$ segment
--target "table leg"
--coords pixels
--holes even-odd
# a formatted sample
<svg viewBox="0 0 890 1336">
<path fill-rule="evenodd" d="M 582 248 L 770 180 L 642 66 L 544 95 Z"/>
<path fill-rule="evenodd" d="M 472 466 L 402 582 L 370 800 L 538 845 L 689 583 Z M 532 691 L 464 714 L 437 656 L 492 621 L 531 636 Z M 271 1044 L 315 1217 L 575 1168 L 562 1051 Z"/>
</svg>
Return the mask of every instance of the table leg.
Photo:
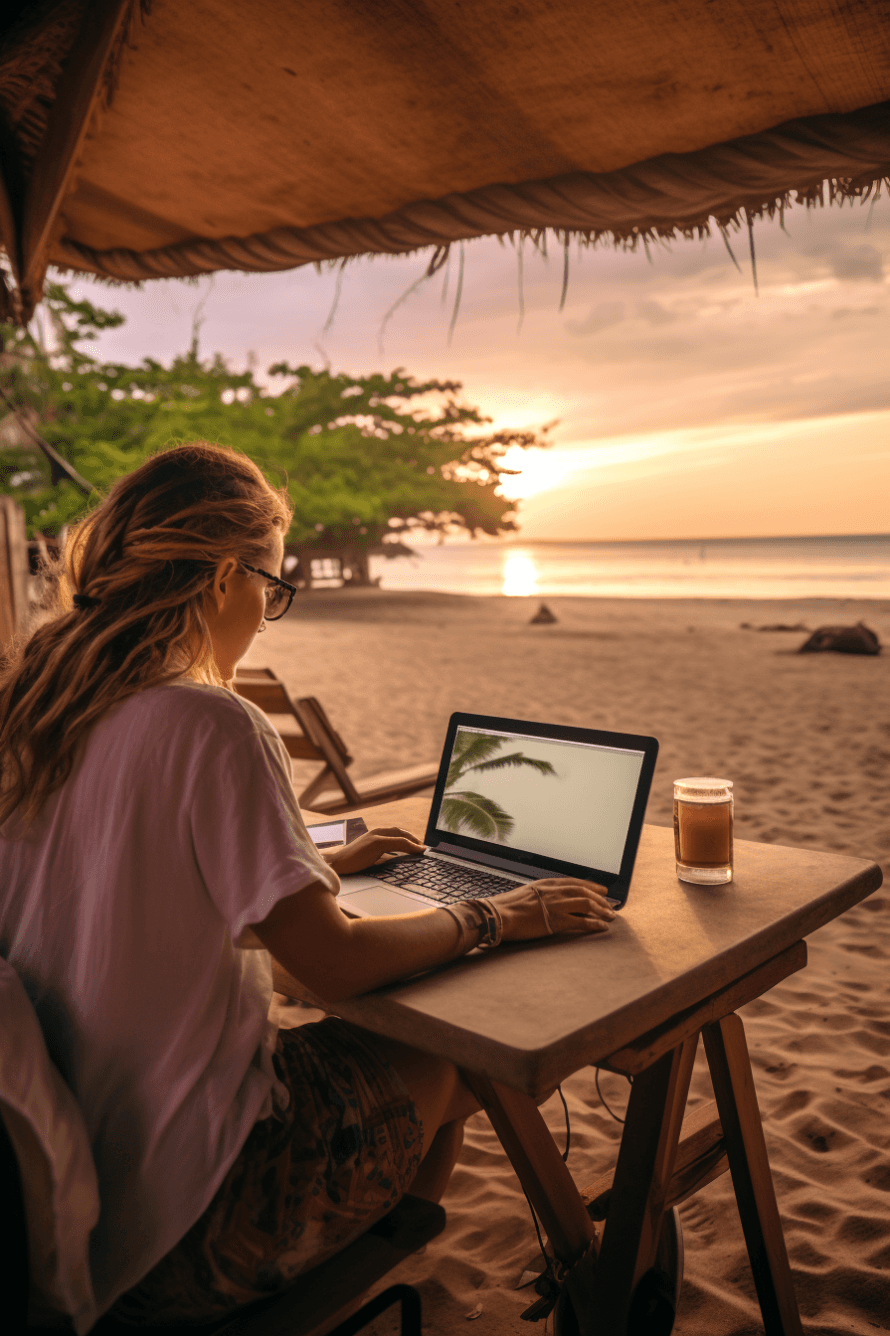
<svg viewBox="0 0 890 1336">
<path fill-rule="evenodd" d="M 729 1165 L 764 1324 L 765 1336 L 799 1336 L 802 1330 L 768 1158 L 742 1020 L 733 1013 L 703 1028 L 703 1037 L 726 1145 Z"/>
<path fill-rule="evenodd" d="M 642 1275 L 653 1265 L 689 1087 L 698 1039 L 697 1032 L 635 1076 L 622 1136 L 597 1269 L 593 1281 L 593 1302 L 598 1328 L 615 1336 L 625 1331 L 633 1290 Z"/>
<path fill-rule="evenodd" d="M 595 1242 L 595 1230 L 573 1179 L 538 1108 L 529 1096 L 493 1081 L 482 1073 L 464 1072 L 465 1078 L 485 1110 L 518 1177 L 548 1236 L 557 1259 L 566 1264 L 574 1264 Z"/>
<path fill-rule="evenodd" d="M 655 1261 L 664 1209 L 667 1203 L 698 1040 L 697 1031 L 635 1076 L 611 1189 L 605 1227 L 598 1258 L 593 1226 L 579 1192 L 533 1099 L 471 1071 L 463 1074 L 488 1115 L 526 1193 L 547 1232 L 556 1257 L 568 1270 L 565 1282 L 582 1336 L 593 1332 L 624 1336 L 635 1286 Z M 801 1326 L 763 1134 L 743 1026 L 738 1016 L 733 1013 L 702 1028 L 730 1169 L 767 1336 L 801 1336 Z"/>
</svg>

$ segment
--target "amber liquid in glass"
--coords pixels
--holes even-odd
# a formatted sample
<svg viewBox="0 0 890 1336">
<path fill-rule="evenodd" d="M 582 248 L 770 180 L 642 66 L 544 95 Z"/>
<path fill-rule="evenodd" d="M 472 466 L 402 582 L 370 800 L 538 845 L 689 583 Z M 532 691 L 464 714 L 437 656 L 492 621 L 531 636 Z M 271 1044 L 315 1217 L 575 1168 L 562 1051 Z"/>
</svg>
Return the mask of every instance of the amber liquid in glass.
<svg viewBox="0 0 890 1336">
<path fill-rule="evenodd" d="M 696 803 L 674 798 L 674 813 L 675 854 L 677 862 L 692 867 L 717 869 L 732 864 L 733 824 L 732 802 L 718 803 Z"/>
</svg>

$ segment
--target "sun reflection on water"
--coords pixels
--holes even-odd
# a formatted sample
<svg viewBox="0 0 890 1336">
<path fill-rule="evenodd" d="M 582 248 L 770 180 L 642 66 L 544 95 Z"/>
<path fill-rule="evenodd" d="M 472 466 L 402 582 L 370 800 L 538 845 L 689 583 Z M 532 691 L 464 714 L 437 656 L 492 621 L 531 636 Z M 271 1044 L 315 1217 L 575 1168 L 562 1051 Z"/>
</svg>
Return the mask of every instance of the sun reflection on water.
<svg viewBox="0 0 890 1336">
<path fill-rule="evenodd" d="M 538 594 L 538 572 L 533 559 L 525 552 L 509 552 L 505 557 L 503 568 L 502 594 L 508 596 L 526 597 Z"/>
</svg>

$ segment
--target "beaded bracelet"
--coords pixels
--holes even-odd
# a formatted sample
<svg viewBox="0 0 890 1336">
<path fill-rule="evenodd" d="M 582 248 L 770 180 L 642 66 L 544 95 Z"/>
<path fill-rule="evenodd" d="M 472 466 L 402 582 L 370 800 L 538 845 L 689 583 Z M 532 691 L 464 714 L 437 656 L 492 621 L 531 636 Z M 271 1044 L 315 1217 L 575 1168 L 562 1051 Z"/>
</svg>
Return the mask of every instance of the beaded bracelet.
<svg viewBox="0 0 890 1336">
<path fill-rule="evenodd" d="M 441 906 L 453 919 L 458 925 L 460 932 L 459 948 L 462 954 L 469 950 L 475 945 L 484 950 L 490 950 L 499 945 L 503 938 L 503 925 L 500 913 L 496 905 L 490 899 L 459 901 L 455 906 Z M 479 927 L 479 941 L 466 940 L 471 927 Z M 472 923 L 468 923 L 465 914 L 470 916 Z"/>
<path fill-rule="evenodd" d="M 459 942 L 459 953 L 464 954 L 480 943 L 475 938 L 475 931 L 481 934 L 482 924 L 478 915 L 474 912 L 471 902 L 459 902 L 454 907 L 438 906 L 452 918 L 457 925 L 460 933 Z M 462 914 L 461 910 L 468 911 Z"/>
<path fill-rule="evenodd" d="M 495 903 L 491 900 L 482 898 L 471 902 L 473 907 L 479 915 L 482 926 L 482 933 L 478 944 L 481 949 L 492 950 L 501 943 L 503 936 L 503 926 L 500 913 Z"/>
</svg>

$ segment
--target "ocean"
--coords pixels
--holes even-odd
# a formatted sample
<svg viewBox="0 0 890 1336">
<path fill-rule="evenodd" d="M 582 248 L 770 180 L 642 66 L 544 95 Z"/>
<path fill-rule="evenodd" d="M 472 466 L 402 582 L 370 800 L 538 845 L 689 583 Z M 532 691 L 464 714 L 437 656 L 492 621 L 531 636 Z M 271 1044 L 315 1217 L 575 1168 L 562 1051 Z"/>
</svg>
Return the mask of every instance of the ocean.
<svg viewBox="0 0 890 1336">
<path fill-rule="evenodd" d="M 547 597 L 559 595 L 633 598 L 852 599 L 890 599 L 890 535 L 622 542 L 449 542 L 442 545 L 419 547 L 414 558 L 372 558 L 371 571 L 384 589 L 427 590 L 468 594 Z"/>
</svg>

